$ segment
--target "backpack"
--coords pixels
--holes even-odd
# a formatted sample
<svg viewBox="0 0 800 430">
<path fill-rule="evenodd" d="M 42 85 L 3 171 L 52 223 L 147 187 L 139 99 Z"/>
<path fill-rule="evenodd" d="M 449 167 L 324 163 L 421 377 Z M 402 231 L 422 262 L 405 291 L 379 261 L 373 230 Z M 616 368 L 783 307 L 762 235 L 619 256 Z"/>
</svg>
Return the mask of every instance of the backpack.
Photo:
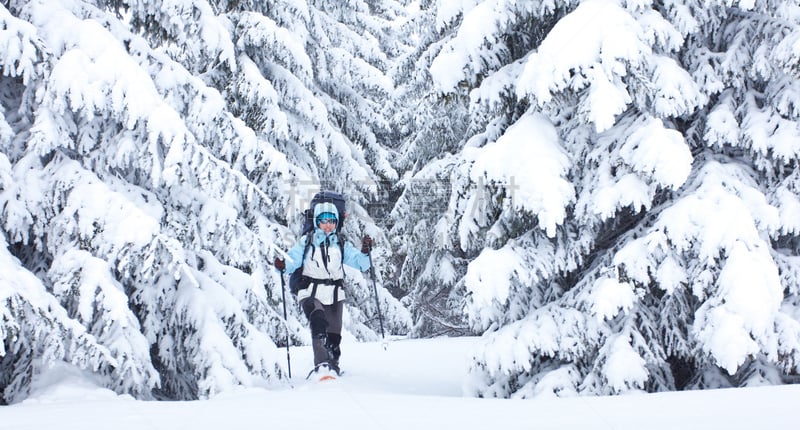
<svg viewBox="0 0 800 430">
<path fill-rule="evenodd" d="M 343 195 L 333 191 L 324 190 L 315 194 L 310 203 L 310 206 L 304 212 L 304 220 L 300 235 L 306 237 L 306 242 L 301 259 L 301 264 L 295 271 L 290 274 L 289 281 L 289 286 L 291 294 L 297 294 L 298 291 L 307 287 L 310 282 L 310 278 L 302 274 L 304 261 L 311 244 L 315 224 L 314 219 L 314 210 L 317 204 L 325 202 L 334 204 L 338 212 L 338 220 L 335 231 L 338 236 L 341 231 L 346 215 L 345 204 L 345 199 Z M 344 249 L 340 242 L 342 249 L 342 260 L 344 257 Z"/>
</svg>

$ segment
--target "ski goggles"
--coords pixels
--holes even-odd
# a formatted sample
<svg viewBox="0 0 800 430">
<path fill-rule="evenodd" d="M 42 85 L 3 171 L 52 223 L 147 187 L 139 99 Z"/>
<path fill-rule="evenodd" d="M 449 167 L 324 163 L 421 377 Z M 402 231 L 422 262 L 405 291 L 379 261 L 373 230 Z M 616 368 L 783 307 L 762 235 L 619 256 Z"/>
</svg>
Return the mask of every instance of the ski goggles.
<svg viewBox="0 0 800 430">
<path fill-rule="evenodd" d="M 335 215 L 331 213 L 322 213 L 324 214 L 320 214 L 317 218 L 317 225 L 324 224 L 337 224 L 337 219 Z"/>
</svg>

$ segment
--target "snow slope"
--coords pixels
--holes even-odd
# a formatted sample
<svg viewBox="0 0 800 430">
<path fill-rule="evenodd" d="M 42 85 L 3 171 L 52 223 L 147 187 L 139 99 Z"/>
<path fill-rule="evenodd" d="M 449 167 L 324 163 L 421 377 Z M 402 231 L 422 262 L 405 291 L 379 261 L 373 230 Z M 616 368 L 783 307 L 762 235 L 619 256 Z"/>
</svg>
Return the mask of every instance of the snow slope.
<svg viewBox="0 0 800 430">
<path fill-rule="evenodd" d="M 91 377 L 73 369 L 57 366 L 49 373 L 39 376 L 29 399 L 17 404 L 0 408 L 0 430 L 108 430 L 123 430 L 324 429 L 400 429 L 404 430 L 437 429 L 616 429 L 795 429 L 800 421 L 797 403 L 800 398 L 800 385 L 656 394 L 638 394 L 611 397 L 543 398 L 528 400 L 477 399 L 461 397 L 461 382 L 476 338 L 442 339 L 400 340 L 389 342 L 384 350 L 382 343 L 345 343 L 342 364 L 348 371 L 345 376 L 333 382 L 311 383 L 303 379 L 310 368 L 311 355 L 308 347 L 292 348 L 293 379 L 291 386 L 244 390 L 219 396 L 211 400 L 187 402 L 141 402 L 92 385 Z"/>
</svg>

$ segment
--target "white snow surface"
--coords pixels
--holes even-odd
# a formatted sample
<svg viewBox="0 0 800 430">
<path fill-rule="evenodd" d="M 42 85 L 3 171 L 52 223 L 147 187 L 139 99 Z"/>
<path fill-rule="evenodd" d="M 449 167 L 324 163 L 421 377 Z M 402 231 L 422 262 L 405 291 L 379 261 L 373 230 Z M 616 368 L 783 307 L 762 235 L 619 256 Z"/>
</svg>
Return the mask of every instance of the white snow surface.
<svg viewBox="0 0 800 430">
<path fill-rule="evenodd" d="M 527 400 L 483 399 L 463 397 L 461 388 L 471 354 L 480 342 L 479 338 L 442 338 L 423 340 L 395 340 L 385 343 L 355 343 L 352 339 L 343 345 L 342 363 L 347 373 L 336 381 L 319 383 L 304 380 L 310 367 L 311 355 L 308 347 L 291 348 L 294 375 L 290 385 L 260 389 L 244 389 L 208 400 L 177 402 L 138 401 L 126 396 L 119 396 L 94 384 L 91 374 L 59 364 L 35 379 L 31 396 L 21 403 L 0 408 L 0 427 L 4 430 L 101 430 L 209 430 L 266 428 L 277 429 L 309 429 L 314 428 L 358 430 L 363 429 L 504 429 L 610 429 L 621 430 L 698 428 L 707 429 L 794 429 L 800 419 L 796 401 L 800 396 L 800 385 L 794 385 L 650 394 L 631 394 L 609 397 L 557 397 L 546 395 Z"/>
</svg>

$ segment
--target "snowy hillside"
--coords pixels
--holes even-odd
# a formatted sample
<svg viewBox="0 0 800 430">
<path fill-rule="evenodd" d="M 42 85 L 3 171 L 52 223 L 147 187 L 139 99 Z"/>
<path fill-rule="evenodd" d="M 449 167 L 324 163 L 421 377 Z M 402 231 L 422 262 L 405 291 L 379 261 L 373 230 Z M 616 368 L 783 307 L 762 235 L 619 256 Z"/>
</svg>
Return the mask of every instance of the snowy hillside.
<svg viewBox="0 0 800 430">
<path fill-rule="evenodd" d="M 350 343 L 345 345 L 346 376 L 332 382 L 310 383 L 304 379 L 310 360 L 310 352 L 306 347 L 291 350 L 295 373 L 292 386 L 250 389 L 203 401 L 175 402 L 151 402 L 137 401 L 94 386 L 75 371 L 59 368 L 39 380 L 30 398 L 19 404 L 0 408 L 0 421 L 4 430 L 107 430 L 123 430 L 311 429 L 315 428 L 356 430 L 367 429 L 504 429 L 690 429 L 795 429 L 800 416 L 795 404 L 800 395 L 799 385 L 605 397 L 542 398 L 520 400 L 461 398 L 460 389 L 469 354 L 476 342 L 475 338 L 390 341 L 384 351 L 381 343 Z"/>
</svg>

